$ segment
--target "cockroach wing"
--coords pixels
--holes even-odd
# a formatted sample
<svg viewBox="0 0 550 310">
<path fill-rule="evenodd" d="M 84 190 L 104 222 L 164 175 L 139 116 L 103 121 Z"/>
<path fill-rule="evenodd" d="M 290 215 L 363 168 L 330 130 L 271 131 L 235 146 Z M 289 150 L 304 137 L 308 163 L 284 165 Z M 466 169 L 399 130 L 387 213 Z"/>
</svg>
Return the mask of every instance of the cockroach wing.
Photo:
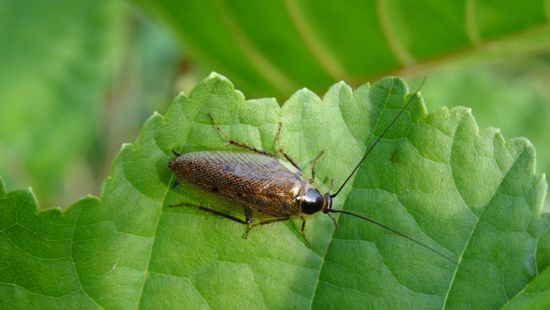
<svg viewBox="0 0 550 310">
<path fill-rule="evenodd" d="M 203 151 L 183 154 L 170 162 L 169 166 L 175 175 L 178 182 L 194 186 L 206 191 L 229 199 L 268 215 L 276 217 L 290 217 L 299 215 L 300 211 L 295 202 L 295 197 L 302 193 L 307 186 L 307 182 L 300 177 L 298 173 L 290 170 L 277 158 L 261 154 L 217 151 Z"/>
</svg>

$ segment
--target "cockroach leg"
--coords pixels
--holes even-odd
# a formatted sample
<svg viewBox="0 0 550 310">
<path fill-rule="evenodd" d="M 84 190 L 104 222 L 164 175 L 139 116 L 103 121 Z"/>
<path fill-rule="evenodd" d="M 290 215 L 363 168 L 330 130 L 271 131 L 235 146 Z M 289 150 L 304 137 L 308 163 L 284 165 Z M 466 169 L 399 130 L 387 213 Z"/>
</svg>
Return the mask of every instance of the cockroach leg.
<svg viewBox="0 0 550 310">
<path fill-rule="evenodd" d="M 241 224 L 248 225 L 249 225 L 249 222 L 247 220 L 243 220 L 228 214 L 209 208 L 202 206 L 198 206 L 199 209 L 206 212 L 223 217 Z"/>
<path fill-rule="evenodd" d="M 299 218 L 302 220 L 301 230 L 301 234 L 304 239 L 305 242 L 308 247 L 311 248 L 311 244 L 308 239 L 305 233 L 306 220 L 302 217 Z"/>
<path fill-rule="evenodd" d="M 314 181 L 315 177 L 316 166 L 318 161 L 320 158 L 324 153 L 324 151 L 322 151 L 313 159 L 312 163 L 311 172 L 311 176 L 310 183 Z"/>
<path fill-rule="evenodd" d="M 231 220 L 244 225 L 248 225 L 250 224 L 247 220 L 243 220 L 233 216 L 210 208 L 199 205 L 196 205 L 184 203 L 181 203 L 176 205 L 172 205 L 168 206 L 171 208 L 178 207 L 193 207 L 206 212 Z"/>
<path fill-rule="evenodd" d="M 282 125 L 281 121 L 280 123 L 279 121 L 278 128 L 273 143 L 273 148 L 277 150 L 278 152 L 284 156 L 286 160 L 292 164 L 299 172 L 300 170 L 300 177 L 301 175 L 301 169 L 297 163 L 282 149 L 279 144 L 280 140 L 280 136 Z"/>
<path fill-rule="evenodd" d="M 252 211 L 249 207 L 243 206 L 243 209 L 247 225 L 252 223 Z"/>
<path fill-rule="evenodd" d="M 270 224 L 279 222 L 284 221 L 286 221 L 290 219 L 290 217 L 283 217 L 281 218 L 274 218 L 270 219 L 262 220 L 259 222 L 249 226 L 247 229 L 247 230 L 243 236 L 244 239 L 252 229 L 257 226 Z"/>
<path fill-rule="evenodd" d="M 279 140 L 282 127 L 282 123 L 280 121 L 278 124 L 278 128 L 274 139 L 273 142 L 272 148 L 275 150 L 278 148 L 279 148 Z"/>
<path fill-rule="evenodd" d="M 215 121 L 210 113 L 208 114 L 211 120 L 213 125 L 219 133 L 222 138 L 222 139 L 226 140 L 228 144 L 235 145 L 235 146 L 243 148 L 253 152 L 272 157 L 276 157 L 274 155 L 258 149 L 247 145 L 238 141 L 231 139 L 229 135 L 221 129 L 217 123 Z"/>
<path fill-rule="evenodd" d="M 329 213 L 326 214 L 331 218 L 331 219 L 336 229 L 338 227 L 336 219 Z"/>
<path fill-rule="evenodd" d="M 242 237 L 245 239 L 247 238 L 248 234 L 251 229 L 252 217 L 252 211 L 249 207 L 243 206 L 243 211 L 245 216 L 245 220 L 247 224 L 246 230 Z"/>
<path fill-rule="evenodd" d="M 278 222 L 285 221 L 289 220 L 291 218 L 287 217 L 283 217 L 281 218 L 274 218 L 270 219 L 262 220 L 258 223 L 251 225 L 248 226 L 246 231 L 244 235 L 243 234 L 243 238 L 246 238 L 251 230 L 255 227 L 261 225 L 265 225 Z"/>
<path fill-rule="evenodd" d="M 264 155 L 272 157 L 276 157 L 274 155 L 247 145 L 237 141 L 233 140 L 228 140 L 228 143 L 239 147 L 244 148 L 250 151 Z"/>
<path fill-rule="evenodd" d="M 289 217 L 283 217 L 281 218 L 274 218 L 270 219 L 262 220 L 258 223 L 251 225 L 251 229 L 257 226 L 261 225 L 265 225 L 274 223 L 284 221 L 286 221 L 290 219 Z"/>
<path fill-rule="evenodd" d="M 292 164 L 296 169 L 301 172 L 301 169 L 295 161 L 287 154 L 286 154 L 282 148 L 279 148 L 278 151 L 284 156 L 286 160 Z"/>
<path fill-rule="evenodd" d="M 180 183 L 175 179 L 172 185 L 172 189 L 175 189 Z"/>
</svg>

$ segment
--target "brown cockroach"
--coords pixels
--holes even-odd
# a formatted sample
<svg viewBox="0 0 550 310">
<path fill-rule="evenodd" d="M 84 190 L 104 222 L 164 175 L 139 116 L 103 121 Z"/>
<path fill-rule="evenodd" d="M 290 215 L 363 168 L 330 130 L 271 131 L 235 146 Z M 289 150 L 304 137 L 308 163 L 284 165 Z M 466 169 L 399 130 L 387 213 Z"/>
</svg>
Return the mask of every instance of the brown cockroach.
<svg viewBox="0 0 550 310">
<path fill-rule="evenodd" d="M 285 161 L 274 155 L 251 147 L 231 139 L 215 124 L 214 119 L 210 116 L 214 126 L 229 143 L 250 150 L 246 153 L 233 151 L 202 151 L 183 154 L 173 151 L 176 156 L 168 165 L 176 179 L 174 186 L 183 183 L 196 187 L 202 190 L 230 200 L 243 206 L 245 220 L 208 207 L 195 206 L 201 210 L 243 224 L 247 225 L 245 236 L 252 227 L 297 218 L 302 218 L 302 235 L 304 231 L 305 223 L 304 215 L 310 215 L 321 211 L 325 214 L 337 213 L 350 215 L 370 222 L 407 239 L 437 254 L 454 263 L 452 259 L 441 252 L 397 230 L 366 216 L 343 210 L 333 210 L 333 199 L 337 196 L 398 118 L 409 106 L 420 90 L 424 80 L 418 89 L 413 93 L 404 106 L 372 144 L 335 193 L 328 192 L 323 195 L 312 183 L 315 176 L 315 164 L 322 153 L 313 160 L 312 169 L 312 179 L 306 180 L 302 175 L 300 167 L 287 155 L 282 150 L 278 151 L 284 156 Z M 253 210 L 272 217 L 261 221 L 252 225 L 253 219 Z M 336 224 L 335 219 L 331 216 L 332 220 Z"/>
</svg>

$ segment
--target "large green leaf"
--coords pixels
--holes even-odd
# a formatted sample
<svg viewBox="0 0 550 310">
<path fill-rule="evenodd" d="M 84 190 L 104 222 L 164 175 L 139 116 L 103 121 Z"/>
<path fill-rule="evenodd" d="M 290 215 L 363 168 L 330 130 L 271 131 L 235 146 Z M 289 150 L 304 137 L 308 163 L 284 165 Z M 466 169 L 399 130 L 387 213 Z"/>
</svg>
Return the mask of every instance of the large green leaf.
<svg viewBox="0 0 550 310">
<path fill-rule="evenodd" d="M 222 209 L 226 203 L 181 187 L 173 191 L 167 161 L 173 157 L 171 150 L 217 150 L 229 147 L 212 126 L 209 113 L 232 138 L 271 152 L 279 122 L 283 125 L 279 145 L 301 165 L 306 166 L 321 151 L 326 151 L 318 166 L 318 181 L 326 192 L 331 178 L 339 185 L 372 142 L 397 113 L 407 98 L 407 89 L 402 80 L 393 77 L 353 90 L 344 83 L 335 84 L 322 99 L 306 89 L 298 91 L 282 107 L 273 99 L 246 100 L 225 78 L 213 73 L 187 96 L 179 95 L 164 116 L 156 114 L 148 120 L 135 143 L 122 148 L 103 187 L 101 198 L 86 197 L 64 212 L 53 210 L 37 213 L 36 201 L 29 190 L 7 191 L 0 184 L 0 308 L 184 308 L 338 308 L 345 304 L 348 308 L 498 308 L 517 296 L 550 263 L 550 237 L 541 238 L 549 225 L 541 210 L 546 188 L 544 177 L 534 172 L 534 149 L 525 138 L 506 140 L 494 129 L 479 131 L 470 111 L 463 108 L 441 109 L 428 115 L 420 98 L 415 98 L 412 106 L 403 114 L 364 164 L 353 181 L 336 200 L 336 207 L 368 215 L 425 243 L 455 259 L 453 263 L 405 239 L 359 219 L 340 216 L 336 230 L 328 217 L 319 214 L 307 222 L 306 234 L 311 244 L 309 248 L 299 233 L 299 223 L 285 222 L 254 228 L 247 239 L 241 238 L 244 226 L 189 208 L 167 208 L 179 201 L 203 202 Z"/>
<path fill-rule="evenodd" d="M 202 1 L 136 0 L 145 8 L 171 27 L 193 55 L 208 69 L 220 71 L 243 86 L 247 93 L 285 97 L 302 85 L 314 90 L 322 90 L 339 79 L 357 85 L 406 68 L 410 71 L 435 63 L 447 62 L 454 57 L 489 50 L 498 42 L 508 40 L 514 43 L 497 48 L 497 54 L 502 54 L 503 50 L 515 50 L 550 44 L 549 26 L 550 7 L 545 0 L 511 1 L 419 1 L 313 1 L 309 0 L 261 1 L 234 1 L 212 0 Z"/>
<path fill-rule="evenodd" d="M 119 28 L 115 16 L 119 8 L 119 2 L 110 0 L 87 2 L 66 0 L 36 1 L 7 0 L 0 2 L 0 106 L 0 168 L 4 176 L 12 183 L 36 185 L 37 192 L 42 201 L 48 201 L 59 194 L 64 173 L 81 156 L 91 149 L 91 141 L 97 131 L 100 98 L 104 97 L 107 81 L 111 78 L 113 62 L 116 62 L 115 47 Z"/>
</svg>

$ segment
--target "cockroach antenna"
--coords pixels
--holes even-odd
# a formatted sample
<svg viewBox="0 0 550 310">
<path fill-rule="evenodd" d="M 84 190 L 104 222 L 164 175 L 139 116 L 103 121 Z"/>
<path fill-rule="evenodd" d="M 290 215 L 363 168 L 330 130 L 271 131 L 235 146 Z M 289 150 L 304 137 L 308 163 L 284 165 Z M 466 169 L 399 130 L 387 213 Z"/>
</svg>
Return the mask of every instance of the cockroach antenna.
<svg viewBox="0 0 550 310">
<path fill-rule="evenodd" d="M 373 144 L 369 147 L 365 154 L 362 158 L 354 168 L 342 184 L 335 193 L 330 195 L 334 199 L 341 191 L 353 175 L 367 158 L 373 150 L 401 115 L 409 106 L 413 101 L 416 96 L 420 91 L 426 79 L 425 76 L 418 88 L 408 100 L 401 110 L 399 112 L 392 120 L 390 123 L 377 138 Z"/>
<path fill-rule="evenodd" d="M 363 163 L 368 157 L 375 147 L 381 140 L 401 115 L 411 104 L 416 96 L 420 91 L 426 79 L 424 78 L 418 88 L 407 101 L 403 107 L 390 123 L 377 138 L 371 146 L 367 150 L 365 154 L 350 173 L 342 184 L 334 194 L 330 194 L 330 201 L 323 210 L 324 213 L 330 215 L 330 213 L 339 213 L 348 215 L 362 219 L 394 233 L 421 246 L 426 249 L 431 251 L 446 259 L 454 264 L 457 264 L 453 259 L 441 252 L 409 236 L 397 230 L 379 222 L 369 217 L 344 210 L 338 210 L 332 209 L 332 205 L 331 200 L 338 195 Z"/>
<path fill-rule="evenodd" d="M 385 229 L 394 233 L 421 246 L 426 249 L 431 251 L 439 255 L 452 263 L 456 265 L 457 263 L 451 258 L 445 254 L 419 241 L 399 231 L 377 221 L 369 217 L 363 215 L 355 214 L 355 213 L 343 210 L 338 210 L 330 209 L 327 214 L 334 213 L 339 213 L 348 215 L 356 217 L 367 221 Z"/>
</svg>

